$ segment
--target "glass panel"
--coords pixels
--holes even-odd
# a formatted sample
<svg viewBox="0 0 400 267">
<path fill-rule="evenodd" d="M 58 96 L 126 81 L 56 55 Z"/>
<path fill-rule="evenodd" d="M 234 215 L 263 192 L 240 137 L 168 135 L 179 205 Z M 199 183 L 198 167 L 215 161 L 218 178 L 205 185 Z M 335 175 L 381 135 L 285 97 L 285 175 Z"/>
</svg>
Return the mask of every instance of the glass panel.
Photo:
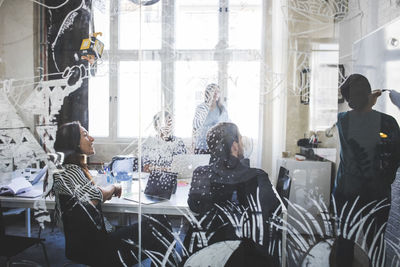
<svg viewBox="0 0 400 267">
<path fill-rule="evenodd" d="M 218 76 L 217 63 L 213 61 L 180 61 L 176 63 L 176 84 L 174 98 L 175 123 L 176 135 L 182 137 L 192 137 L 192 124 L 196 107 L 199 104 L 204 101 L 204 91 L 208 83 L 216 83 Z"/>
<path fill-rule="evenodd" d="M 192 5 L 188 4 L 186 0 L 177 0 L 176 3 L 177 7 L 176 24 L 177 24 L 176 31 L 176 49 L 214 49 L 218 42 L 218 15 L 219 6 L 218 1 L 208 1 L 207 4 L 202 1 L 198 1 L 202 4 Z"/>
<path fill-rule="evenodd" d="M 160 49 L 161 45 L 161 22 L 162 8 L 161 1 L 155 4 L 148 6 L 142 6 L 140 10 L 139 6 L 131 1 L 125 0 L 120 0 L 119 19 L 120 19 L 119 30 L 119 49 L 139 49 L 140 45 L 142 49 Z M 139 28 L 141 28 L 141 37 L 139 33 Z"/>
<path fill-rule="evenodd" d="M 96 76 L 90 77 L 89 82 L 89 97 L 88 101 L 89 117 L 89 131 L 92 136 L 103 137 L 109 137 L 109 63 L 105 61 L 98 65 Z"/>
<path fill-rule="evenodd" d="M 161 106 L 161 77 L 160 62 L 148 61 L 138 62 L 124 61 L 120 63 L 119 83 L 118 108 L 118 137 L 134 137 L 139 135 L 139 116 L 141 121 L 142 133 L 146 134 L 150 131 L 152 131 L 152 121 L 154 114 L 160 110 Z M 141 110 L 139 110 L 139 88 L 141 88 Z"/>
<path fill-rule="evenodd" d="M 110 3 L 107 1 L 94 1 L 93 4 L 93 15 L 95 28 L 95 32 L 102 32 L 102 36 L 98 36 L 98 39 L 102 41 L 104 44 L 104 49 L 107 50 L 111 47 L 109 42 L 110 38 L 110 18 L 109 7 Z"/>
<path fill-rule="evenodd" d="M 252 149 L 258 147 L 257 143 L 259 130 L 260 94 L 260 62 L 231 62 L 228 66 L 228 80 L 227 107 L 231 121 L 237 125 L 242 135 L 246 137 L 246 156 L 253 156 L 251 162 L 254 162 L 256 154 Z"/>
<path fill-rule="evenodd" d="M 259 1 L 252 1 L 252 3 L 240 1 L 234 1 L 234 3 L 230 2 L 229 11 L 229 48 L 234 49 L 261 49 L 261 38 L 262 34 L 261 30 L 262 22 L 262 1 L 258 0 Z"/>
</svg>

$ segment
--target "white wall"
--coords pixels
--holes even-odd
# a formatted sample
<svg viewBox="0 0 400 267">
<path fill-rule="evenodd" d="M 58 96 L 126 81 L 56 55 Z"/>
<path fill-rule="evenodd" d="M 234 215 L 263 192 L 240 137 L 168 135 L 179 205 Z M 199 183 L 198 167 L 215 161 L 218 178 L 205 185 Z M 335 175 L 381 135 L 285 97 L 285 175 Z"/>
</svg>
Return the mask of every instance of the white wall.
<svg viewBox="0 0 400 267">
<path fill-rule="evenodd" d="M 0 7 L 0 79 L 4 79 L 32 77 L 34 76 L 34 54 L 33 48 L 34 40 L 33 23 L 34 19 L 33 8 L 33 2 L 25 0 L 4 0 L 3 4 Z"/>
<path fill-rule="evenodd" d="M 339 43 L 340 45 L 339 62 L 345 65 L 347 75 L 352 72 L 352 47 L 353 43 L 387 23 L 400 16 L 400 2 L 392 0 L 349 0 L 349 12 L 345 19 L 339 23 Z"/>
<path fill-rule="evenodd" d="M 35 36 L 38 33 L 33 29 L 38 29 L 34 14 L 34 3 L 26 0 L 4 0 L 0 7 L 0 82 L 6 80 L 14 80 L 11 95 L 20 100 L 20 104 L 33 88 L 33 76 L 35 76 L 34 61 L 36 51 L 33 47 L 37 47 Z M 32 130 L 34 125 L 33 116 L 27 117 L 22 117 L 26 125 Z M 28 86 L 22 86 L 23 83 Z M 16 107 L 18 111 L 18 105 Z"/>
</svg>

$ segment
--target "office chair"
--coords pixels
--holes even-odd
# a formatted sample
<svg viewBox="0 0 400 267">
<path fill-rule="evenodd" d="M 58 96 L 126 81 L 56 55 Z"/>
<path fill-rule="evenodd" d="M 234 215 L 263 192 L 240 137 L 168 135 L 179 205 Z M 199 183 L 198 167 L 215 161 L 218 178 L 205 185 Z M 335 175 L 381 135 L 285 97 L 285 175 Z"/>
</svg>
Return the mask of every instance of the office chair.
<svg viewBox="0 0 400 267">
<path fill-rule="evenodd" d="M 48 261 L 47 252 L 44 243 L 45 239 L 41 238 L 26 237 L 22 236 L 17 236 L 5 234 L 5 228 L 1 206 L 0 202 L 0 256 L 3 256 L 7 258 L 7 266 L 11 266 L 11 258 L 34 245 L 39 244 L 42 246 L 43 251 L 46 263 L 46 266 L 50 266 Z"/>
<path fill-rule="evenodd" d="M 101 206 L 97 206 L 98 210 L 90 204 L 85 202 L 79 202 L 73 197 L 61 194 L 56 195 L 62 213 L 61 217 L 65 240 L 65 256 L 70 262 L 64 265 L 77 264 L 75 263 L 93 266 L 102 266 L 105 264 L 101 261 L 105 258 L 105 254 L 111 251 L 104 251 L 102 244 L 104 243 L 107 238 L 103 219 L 101 215 Z M 99 230 L 98 226 L 101 226 Z"/>
</svg>

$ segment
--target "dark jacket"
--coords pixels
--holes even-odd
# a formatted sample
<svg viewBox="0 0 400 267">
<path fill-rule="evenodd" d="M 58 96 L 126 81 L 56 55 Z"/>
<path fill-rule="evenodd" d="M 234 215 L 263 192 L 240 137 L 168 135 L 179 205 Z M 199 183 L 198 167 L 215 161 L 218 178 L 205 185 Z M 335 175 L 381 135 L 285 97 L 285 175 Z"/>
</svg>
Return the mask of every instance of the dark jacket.
<svg viewBox="0 0 400 267">
<path fill-rule="evenodd" d="M 233 156 L 226 161 L 217 161 L 207 166 L 201 166 L 194 170 L 188 201 L 188 205 L 193 212 L 198 213 L 200 218 L 206 214 L 209 214 L 209 218 L 214 218 L 212 223 L 208 220 L 203 220 L 203 229 L 209 233 L 216 231 L 223 225 L 225 229 L 219 234 L 214 234 L 213 239 L 209 239 L 209 244 L 223 240 L 238 239 L 235 233 L 235 228 L 229 221 L 227 213 L 222 211 L 220 207 L 235 207 L 231 209 L 227 209 L 234 213 L 236 212 L 239 217 L 244 213 L 242 209 L 238 211 L 237 207 L 242 207 L 248 211 L 253 210 L 260 211 L 261 209 L 263 222 L 266 223 L 279 205 L 279 201 L 273 190 L 267 174 L 262 169 L 251 168 Z M 268 228 L 264 227 L 263 231 Z M 256 214 L 249 214 L 251 216 Z"/>
<path fill-rule="evenodd" d="M 340 158 L 340 163 L 334 189 L 334 194 L 336 199 L 351 200 L 359 196 L 361 201 L 366 202 L 387 198 L 390 202 L 391 194 L 391 186 L 396 176 L 396 172 L 400 162 L 400 132 L 398 124 L 394 118 L 383 113 L 374 110 L 364 113 L 358 113 L 354 111 L 339 113 L 337 125 L 338 129 L 341 147 Z"/>
<path fill-rule="evenodd" d="M 248 205 L 246 198 L 251 194 L 257 200 L 257 187 L 259 187 L 259 195 L 262 211 L 265 218 L 269 217 L 279 204 L 279 201 L 274 192 L 267 173 L 260 169 L 250 168 L 237 159 L 231 159 L 231 163 L 225 164 L 218 162 L 212 163 L 211 165 L 199 167 L 194 171 L 189 194 L 188 203 L 191 210 L 196 213 L 203 214 L 213 208 L 214 204 L 220 204 L 226 201 L 235 201 L 239 204 L 246 206 Z"/>
</svg>

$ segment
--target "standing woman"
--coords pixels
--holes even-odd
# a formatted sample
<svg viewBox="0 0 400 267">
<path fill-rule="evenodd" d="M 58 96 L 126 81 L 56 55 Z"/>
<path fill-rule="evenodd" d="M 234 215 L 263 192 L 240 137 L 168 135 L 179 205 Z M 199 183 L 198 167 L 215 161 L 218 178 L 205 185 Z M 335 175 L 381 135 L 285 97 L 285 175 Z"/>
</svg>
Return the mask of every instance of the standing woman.
<svg viewBox="0 0 400 267">
<path fill-rule="evenodd" d="M 196 107 L 195 116 L 193 120 L 193 137 L 192 135 L 194 150 L 194 154 L 210 154 L 206 139 L 207 134 L 208 130 L 218 123 L 223 122 L 229 122 L 228 114 L 226 109 L 223 105 L 220 100 L 220 87 L 216 84 L 212 83 L 207 86 L 205 92 L 205 101 Z"/>
<path fill-rule="evenodd" d="M 85 128 L 81 126 L 78 121 L 62 124 L 57 131 L 54 149 L 64 154 L 63 169 L 53 174 L 54 181 L 52 191 L 56 197 L 56 210 L 61 217 L 66 241 L 66 257 L 74 261 L 92 266 L 130 266 L 138 262 L 132 254 L 137 254 L 137 248 L 136 244 L 138 232 L 137 224 L 121 228 L 113 232 L 107 232 L 104 223 L 104 219 L 101 207 L 101 203 L 109 199 L 113 196 L 121 197 L 121 186 L 112 184 L 105 187 L 96 186 L 86 164 L 86 157 L 94 154 L 93 142 L 94 138 L 90 136 Z M 142 229 L 144 235 L 142 245 L 144 249 L 159 250 L 158 241 L 151 233 L 155 226 L 144 222 Z M 144 234 L 147 230 L 149 235 Z"/>
</svg>

